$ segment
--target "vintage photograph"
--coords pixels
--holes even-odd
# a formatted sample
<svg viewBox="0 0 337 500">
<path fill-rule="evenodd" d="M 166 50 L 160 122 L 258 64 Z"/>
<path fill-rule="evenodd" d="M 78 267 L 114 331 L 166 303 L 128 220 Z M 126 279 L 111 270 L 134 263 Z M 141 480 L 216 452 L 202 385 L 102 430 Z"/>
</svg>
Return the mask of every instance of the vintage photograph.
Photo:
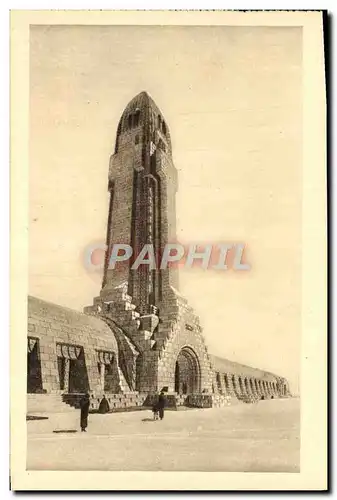
<svg viewBox="0 0 337 500">
<path fill-rule="evenodd" d="M 259 473 L 301 473 L 302 364 L 303 318 L 303 186 L 304 82 L 303 29 L 300 25 L 278 25 L 118 24 L 29 24 L 28 288 L 27 292 L 26 441 L 26 471 L 137 471 Z"/>
</svg>

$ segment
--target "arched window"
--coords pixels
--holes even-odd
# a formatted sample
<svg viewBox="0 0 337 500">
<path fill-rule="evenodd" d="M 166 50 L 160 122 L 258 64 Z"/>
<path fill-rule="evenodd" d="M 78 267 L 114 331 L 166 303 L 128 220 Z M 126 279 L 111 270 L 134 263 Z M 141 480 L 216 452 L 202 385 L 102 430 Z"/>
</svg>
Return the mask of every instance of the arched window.
<svg viewBox="0 0 337 500">
<path fill-rule="evenodd" d="M 162 125 L 162 131 L 165 136 L 167 131 L 167 130 L 165 122 L 163 120 Z"/>
<path fill-rule="evenodd" d="M 226 389 L 230 388 L 229 387 L 229 383 L 227 374 L 224 375 L 225 385 Z"/>
<path fill-rule="evenodd" d="M 160 115 L 158 115 L 157 120 L 157 125 L 159 129 L 161 129 L 161 125 L 162 121 Z"/>
<path fill-rule="evenodd" d="M 134 127 L 138 127 L 140 122 L 140 110 L 137 109 L 135 113 L 134 114 L 134 118 L 133 123 Z"/>
<path fill-rule="evenodd" d="M 135 137 L 135 144 L 138 145 L 139 143 L 139 137 L 138 133 Z"/>
<path fill-rule="evenodd" d="M 131 113 L 128 117 L 128 128 L 132 128 L 132 116 Z"/>
</svg>

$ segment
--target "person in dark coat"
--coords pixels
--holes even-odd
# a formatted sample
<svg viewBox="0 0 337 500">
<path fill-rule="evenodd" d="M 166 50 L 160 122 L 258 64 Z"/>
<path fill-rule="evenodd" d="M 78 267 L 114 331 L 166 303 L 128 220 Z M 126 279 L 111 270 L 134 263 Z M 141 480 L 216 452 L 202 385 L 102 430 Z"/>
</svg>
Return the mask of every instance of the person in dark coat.
<svg viewBox="0 0 337 500">
<path fill-rule="evenodd" d="M 103 397 L 99 405 L 98 412 L 99 413 L 103 414 L 108 413 L 110 409 L 108 401 L 105 396 L 104 394 Z"/>
<path fill-rule="evenodd" d="M 159 416 L 159 412 L 158 403 L 157 401 L 153 406 L 152 408 L 153 416 L 154 420 L 158 420 Z"/>
<path fill-rule="evenodd" d="M 159 411 L 159 417 L 161 421 L 164 417 L 164 410 L 166 403 L 165 393 L 162 390 L 159 395 L 157 406 Z"/>
<path fill-rule="evenodd" d="M 86 433 L 86 429 L 88 425 L 88 417 L 90 405 L 90 397 L 88 393 L 80 400 L 80 410 L 81 408 L 80 421 L 81 431 Z"/>
</svg>

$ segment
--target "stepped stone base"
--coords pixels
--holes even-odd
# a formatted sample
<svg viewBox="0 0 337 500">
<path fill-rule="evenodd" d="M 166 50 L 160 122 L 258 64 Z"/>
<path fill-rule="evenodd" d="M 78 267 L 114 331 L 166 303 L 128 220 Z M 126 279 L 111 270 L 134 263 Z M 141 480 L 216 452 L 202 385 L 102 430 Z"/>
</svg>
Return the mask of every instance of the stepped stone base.
<svg viewBox="0 0 337 500">
<path fill-rule="evenodd" d="M 166 395 L 166 408 L 176 408 L 177 406 L 177 402 L 176 395 L 174 394 L 170 394 Z M 144 406 L 151 406 L 151 407 L 156 403 L 157 399 L 157 395 L 155 394 L 149 394 L 144 402 Z"/>
<path fill-rule="evenodd" d="M 48 415 L 56 420 L 60 418 L 60 415 L 67 413 L 78 413 L 80 406 L 80 400 L 84 394 L 29 394 L 27 397 L 27 415 L 32 416 Z M 221 407 L 230 405 L 234 402 L 240 402 L 236 397 L 214 394 L 200 394 L 180 395 L 172 393 L 166 395 L 166 409 L 191 408 L 204 408 Z M 146 407 L 152 407 L 156 401 L 157 397 L 155 393 L 150 394 L 133 392 L 128 394 L 105 394 L 109 404 L 110 411 Z M 102 398 L 102 394 L 91 394 L 90 399 L 90 411 L 98 410 L 100 402 Z M 247 398 L 244 402 L 254 402 Z"/>
<path fill-rule="evenodd" d="M 233 400 L 237 402 L 237 399 L 230 396 L 226 396 L 218 394 L 192 394 L 188 396 L 185 405 L 198 408 L 206 408 L 223 407 L 231 405 L 232 401 Z"/>
<path fill-rule="evenodd" d="M 111 411 L 117 409 L 130 408 L 141 407 L 143 406 L 147 396 L 147 394 L 141 393 L 130 393 L 128 394 L 105 394 L 107 400 Z M 78 409 L 80 406 L 79 402 L 83 394 L 63 394 L 63 401 L 72 407 Z M 98 410 L 99 406 L 101 400 L 103 395 L 97 394 L 92 394 L 90 397 L 90 411 Z"/>
<path fill-rule="evenodd" d="M 52 414 L 68 412 L 72 412 L 75 410 L 70 406 L 63 402 L 61 394 L 55 394 L 51 393 L 49 394 L 27 394 L 27 415 Z"/>
</svg>

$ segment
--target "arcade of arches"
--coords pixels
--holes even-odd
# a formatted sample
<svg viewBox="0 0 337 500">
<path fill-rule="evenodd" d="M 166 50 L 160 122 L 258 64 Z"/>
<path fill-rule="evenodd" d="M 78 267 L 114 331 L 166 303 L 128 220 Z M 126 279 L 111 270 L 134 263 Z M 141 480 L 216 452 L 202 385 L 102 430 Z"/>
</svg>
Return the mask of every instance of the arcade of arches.
<svg viewBox="0 0 337 500">
<path fill-rule="evenodd" d="M 248 397 L 252 397 L 260 399 L 279 397 L 285 397 L 289 395 L 289 387 L 287 381 L 281 377 L 269 376 L 268 379 L 263 379 L 255 377 L 248 377 L 243 374 L 236 374 L 216 372 L 216 384 L 218 393 L 224 395 L 233 395 L 240 399 Z"/>
<path fill-rule="evenodd" d="M 289 394 L 289 389 L 287 381 L 282 378 L 256 370 L 256 376 L 248 376 L 243 373 L 239 374 L 214 372 L 215 380 L 213 384 L 213 392 L 226 396 L 233 396 L 239 399 L 245 399 L 249 398 L 258 399 L 272 399 L 275 397 L 287 397 Z M 195 351 L 190 347 L 187 346 L 182 348 L 178 355 L 175 365 L 175 392 L 180 395 L 196 394 L 201 392 L 201 375 L 199 361 Z"/>
</svg>

